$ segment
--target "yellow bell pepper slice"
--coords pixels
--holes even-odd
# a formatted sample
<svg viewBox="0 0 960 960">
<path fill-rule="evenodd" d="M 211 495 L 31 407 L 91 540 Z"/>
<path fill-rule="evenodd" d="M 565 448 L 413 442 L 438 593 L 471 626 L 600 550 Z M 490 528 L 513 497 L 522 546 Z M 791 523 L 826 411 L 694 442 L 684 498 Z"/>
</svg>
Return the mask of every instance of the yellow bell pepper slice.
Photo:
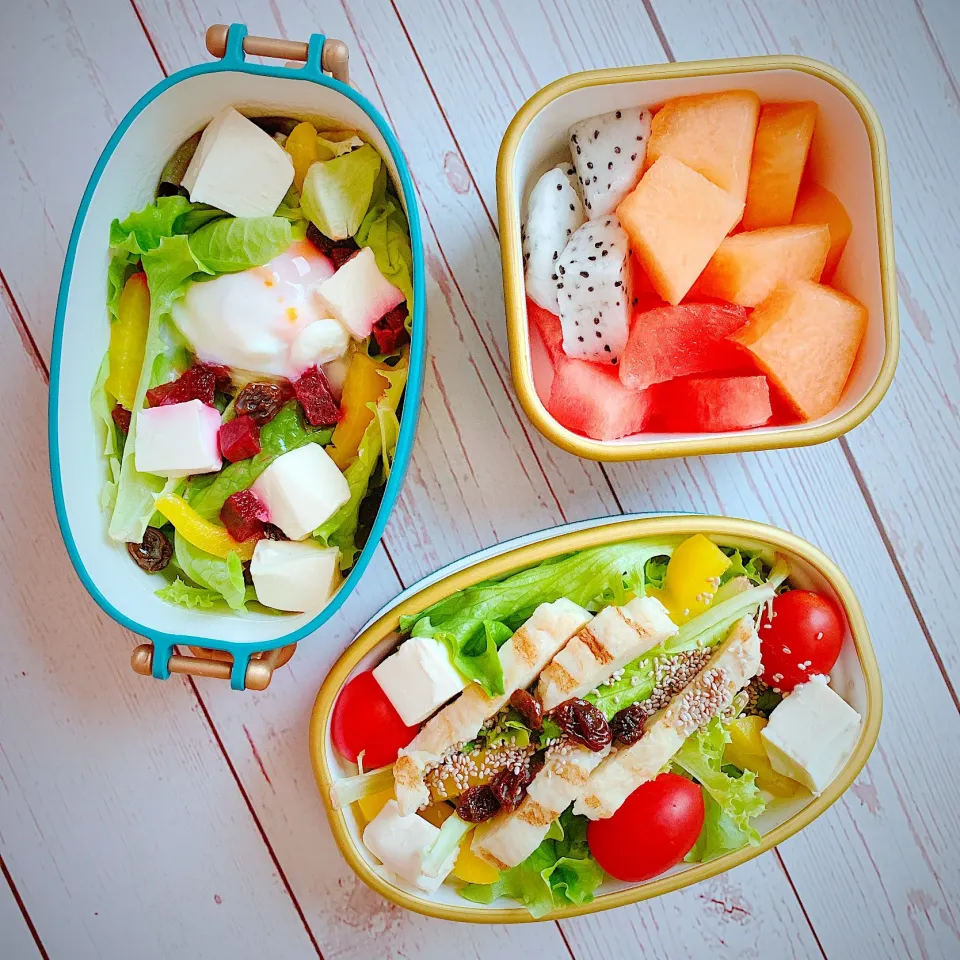
<svg viewBox="0 0 960 960">
<path fill-rule="evenodd" d="M 395 798 L 395 794 L 394 787 L 391 786 L 383 791 L 358 799 L 357 804 L 360 810 L 362 816 L 366 823 L 370 823 L 381 811 L 388 801 Z"/>
<path fill-rule="evenodd" d="M 713 601 L 721 577 L 732 562 L 715 544 L 702 534 L 696 534 L 681 543 L 675 550 L 668 564 L 663 589 L 658 591 L 647 591 L 662 600 L 675 624 L 682 625 L 705 611 Z"/>
<path fill-rule="evenodd" d="M 167 494 L 158 498 L 155 503 L 156 510 L 172 523 L 177 532 L 188 542 L 198 549 L 214 556 L 225 558 L 232 552 L 236 552 L 242 561 L 251 560 L 257 540 L 252 539 L 242 542 L 235 541 L 226 529 L 207 520 L 199 515 L 183 498 L 176 494 Z"/>
<path fill-rule="evenodd" d="M 370 406 L 380 399 L 389 386 L 389 381 L 380 373 L 386 367 L 362 353 L 356 353 L 351 362 L 344 381 L 341 402 L 342 417 L 335 427 L 328 453 L 342 471 L 356 457 L 363 435 L 375 415 Z"/>
<path fill-rule="evenodd" d="M 499 877 L 500 871 L 474 854 L 470 846 L 472 835 L 468 835 L 461 847 L 453 871 L 453 876 L 466 883 L 487 884 L 495 882 Z"/>
<path fill-rule="evenodd" d="M 423 809 L 418 811 L 418 815 L 437 827 L 441 826 L 445 820 L 449 818 L 454 812 L 455 808 L 451 805 L 444 802 L 432 804 Z"/>
<path fill-rule="evenodd" d="M 761 732 L 767 724 L 767 720 L 759 716 L 739 716 L 727 726 L 732 741 L 726 746 L 723 760 L 745 770 L 752 770 L 756 775 L 756 783 L 762 789 L 777 797 L 785 798 L 793 796 L 803 788 L 798 782 L 775 771 L 766 753 L 761 736 Z"/>
<path fill-rule="evenodd" d="M 318 153 L 317 130 L 311 123 L 305 121 L 296 125 L 288 136 L 284 144 L 286 150 L 292 158 L 294 167 L 294 182 L 298 191 L 302 191 L 305 178 L 310 166 L 319 159 Z"/>
<path fill-rule="evenodd" d="M 144 358 L 150 309 L 150 296 L 145 273 L 137 272 L 128 278 L 118 301 L 117 316 L 110 328 L 109 360 L 110 370 L 105 389 L 128 411 L 133 409 L 139 379 Z"/>
</svg>

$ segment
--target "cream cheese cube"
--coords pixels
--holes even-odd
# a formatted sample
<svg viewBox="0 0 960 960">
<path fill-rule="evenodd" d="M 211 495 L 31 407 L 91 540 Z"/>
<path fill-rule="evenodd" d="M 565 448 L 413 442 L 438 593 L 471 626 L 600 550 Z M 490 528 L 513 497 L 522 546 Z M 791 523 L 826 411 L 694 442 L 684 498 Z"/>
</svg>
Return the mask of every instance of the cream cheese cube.
<svg viewBox="0 0 960 960">
<path fill-rule="evenodd" d="M 453 667 L 446 649 L 440 641 L 424 637 L 413 637 L 402 643 L 398 650 L 383 661 L 373 671 L 373 675 L 405 724 L 409 726 L 417 725 L 431 715 L 441 706 L 464 689 L 469 681 Z"/>
<path fill-rule="evenodd" d="M 424 857 L 438 837 L 441 830 L 416 814 L 401 817 L 396 800 L 389 800 L 364 830 L 362 838 L 365 845 L 383 864 L 387 869 L 424 892 L 433 893 L 438 889 L 455 864 L 459 848 L 455 849 L 442 866 L 437 877 L 428 877 L 423 874 L 422 866 Z"/>
<path fill-rule="evenodd" d="M 777 705 L 761 735 L 768 756 L 775 771 L 800 782 L 818 796 L 833 780 L 853 751 L 859 735 L 861 716 L 827 685 L 827 677 L 817 676 L 798 686 Z"/>
<path fill-rule="evenodd" d="M 304 540 L 350 499 L 350 487 L 336 464 L 319 444 L 309 443 L 279 456 L 268 466 L 252 486 L 253 491 L 265 504 L 270 514 L 270 521 L 276 525 L 292 540 Z"/>
<path fill-rule="evenodd" d="M 304 612 L 318 610 L 327 604 L 337 587 L 339 552 L 338 548 L 325 548 L 314 542 L 278 541 L 264 539 L 257 542 L 251 562 L 250 571 L 258 601 L 276 609 L 293 612 Z"/>
<path fill-rule="evenodd" d="M 187 402 L 160 406 L 138 411 L 134 442 L 135 465 L 138 472 L 173 478 L 218 471 L 222 464 L 218 441 L 221 417 L 217 410 L 196 399 Z"/>
<path fill-rule="evenodd" d="M 292 183 L 294 172 L 292 158 L 273 138 L 232 107 L 227 107 L 214 117 L 204 130 L 197 148 L 182 178 L 182 184 L 189 192 L 191 201 L 208 203 L 238 217 L 272 216 Z"/>
</svg>

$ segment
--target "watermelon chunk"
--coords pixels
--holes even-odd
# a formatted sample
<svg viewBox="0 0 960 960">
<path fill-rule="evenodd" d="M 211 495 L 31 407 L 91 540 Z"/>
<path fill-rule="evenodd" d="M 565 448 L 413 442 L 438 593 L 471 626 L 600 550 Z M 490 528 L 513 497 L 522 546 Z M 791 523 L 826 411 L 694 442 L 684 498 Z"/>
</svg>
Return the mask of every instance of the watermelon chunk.
<svg viewBox="0 0 960 960">
<path fill-rule="evenodd" d="M 739 220 L 743 209 L 742 202 L 672 156 L 662 156 L 645 174 L 638 185 L 618 206 L 617 214 L 655 291 L 668 303 L 677 304 L 685 296 L 724 238 Z"/>
<path fill-rule="evenodd" d="M 798 191 L 807 160 L 817 115 L 817 104 L 812 102 L 772 103 L 763 106 L 757 128 L 742 224 L 745 230 L 752 230 L 762 227 L 784 225 L 791 222 Z"/>
<path fill-rule="evenodd" d="M 575 359 L 565 358 L 557 365 L 548 404 L 548 411 L 563 426 L 597 440 L 613 440 L 641 431 L 645 425 L 650 408 L 649 392 L 630 390 L 622 385 L 615 368 Z"/>
<path fill-rule="evenodd" d="M 666 432 L 720 432 L 746 429 L 766 424 L 772 417 L 770 390 L 766 377 L 759 375 L 740 377 L 696 377 L 675 380 L 655 388 L 656 421 L 658 428 Z"/>
<path fill-rule="evenodd" d="M 844 206 L 834 194 L 819 185 L 810 183 L 802 185 L 798 194 L 793 213 L 793 224 L 827 224 L 830 236 L 830 247 L 821 276 L 822 283 L 829 283 L 832 279 L 846 244 L 852 232 L 852 222 Z"/>
<path fill-rule="evenodd" d="M 750 165 L 760 107 L 758 95 L 752 91 L 736 90 L 724 92 L 682 97 L 667 101 L 654 117 L 645 162 L 648 168 L 662 156 L 674 157 L 735 197 L 741 203 L 746 195 Z"/>
<path fill-rule="evenodd" d="M 808 280 L 819 281 L 830 246 L 830 230 L 824 223 L 764 228 L 727 237 L 721 244 L 694 286 L 697 295 L 717 298 L 732 303 L 753 307 L 765 299 L 780 283 L 793 280 Z"/>
<path fill-rule="evenodd" d="M 563 335 L 559 316 L 541 307 L 528 296 L 526 302 L 528 320 L 538 331 L 552 363 L 556 364 L 564 355 L 562 347 Z"/>
<path fill-rule="evenodd" d="M 745 359 L 743 352 L 726 339 L 746 323 L 747 312 L 743 307 L 713 304 L 693 303 L 676 306 L 664 306 L 636 314 L 619 369 L 621 382 L 630 389 L 639 390 L 681 376 L 699 373 L 744 369 Z"/>
<path fill-rule="evenodd" d="M 754 310 L 748 322 L 731 339 L 751 352 L 760 366 L 803 419 L 815 419 L 829 413 L 839 400 L 851 370 L 867 325 L 867 309 L 857 301 L 831 288 L 807 281 L 798 281 L 781 286 Z"/>
</svg>

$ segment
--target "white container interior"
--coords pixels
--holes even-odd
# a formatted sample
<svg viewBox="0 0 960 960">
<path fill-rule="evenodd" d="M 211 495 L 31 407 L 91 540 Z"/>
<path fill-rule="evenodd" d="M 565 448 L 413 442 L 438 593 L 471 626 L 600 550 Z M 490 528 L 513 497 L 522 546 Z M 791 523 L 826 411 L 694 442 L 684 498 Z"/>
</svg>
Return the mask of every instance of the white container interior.
<svg viewBox="0 0 960 960">
<path fill-rule="evenodd" d="M 102 455 L 101 425 L 93 417 L 89 397 L 110 336 L 106 305 L 109 229 L 111 221 L 151 202 L 163 166 L 183 141 L 205 126 L 216 113 L 230 104 L 249 116 L 288 116 L 310 120 L 327 129 L 342 126 L 360 130 L 382 155 L 401 198 L 397 167 L 388 147 L 372 119 L 357 105 L 335 90 L 297 79 L 259 76 L 232 70 L 191 76 L 166 89 L 135 118 L 110 157 L 93 194 L 80 231 L 63 320 L 58 412 L 59 462 L 52 468 L 60 474 L 65 515 L 79 560 L 106 601 L 125 616 L 149 629 L 190 639 L 260 644 L 286 636 L 310 622 L 319 611 L 282 616 L 251 613 L 247 616 L 185 609 L 158 599 L 153 593 L 161 583 L 132 563 L 123 545 L 108 539 L 105 516 L 98 503 L 107 468 Z"/>
<path fill-rule="evenodd" d="M 514 176 L 521 207 L 514 212 L 521 223 L 530 192 L 539 177 L 552 166 L 570 160 L 567 130 L 572 124 L 594 115 L 635 106 L 656 107 L 673 97 L 741 89 L 755 90 L 762 102 L 815 100 L 819 110 L 807 171 L 808 178 L 836 194 L 848 211 L 854 227 L 831 285 L 863 302 L 869 314 L 867 331 L 840 402 L 827 416 L 802 424 L 753 428 L 737 434 L 770 434 L 787 430 L 812 431 L 839 419 L 861 401 L 878 379 L 886 350 L 876 192 L 870 140 L 861 114 L 844 92 L 822 78 L 792 68 L 717 75 L 617 82 L 587 86 L 558 96 L 537 113 L 522 134 L 515 155 Z M 613 447 L 649 442 L 661 445 L 677 441 L 729 437 L 729 433 L 678 434 L 645 432 L 605 443 Z M 542 343 L 534 341 L 534 355 L 526 357 L 538 382 L 551 373 Z M 524 275 L 518 251 L 515 267 L 517 277 Z"/>
<path fill-rule="evenodd" d="M 385 869 L 361 842 L 364 825 L 354 804 L 343 812 L 348 834 L 356 850 L 370 868 L 392 886 L 427 903 L 470 908 L 480 912 L 493 909 L 517 908 L 518 903 L 502 898 L 491 904 L 474 903 L 461 897 L 454 886 L 444 883 L 435 894 L 426 894 Z M 635 515 L 576 523 L 524 536 L 459 560 L 410 587 L 370 619 L 369 626 L 404 600 L 435 582 L 481 561 L 563 533 L 638 519 Z M 831 687 L 863 717 L 861 736 L 865 735 L 868 705 L 866 681 L 848 624 L 840 656 L 831 674 Z M 761 835 L 766 834 L 798 813 L 816 798 L 804 790 L 795 798 L 774 800 L 754 823 Z M 839 598 L 829 581 L 801 557 L 789 556 L 792 582 L 795 586 L 824 593 L 842 608 Z M 357 766 L 343 759 L 333 745 L 328 722 L 324 735 L 331 779 L 335 780 L 357 774 Z M 372 668 L 392 652 L 397 644 L 397 634 L 385 636 L 354 668 L 349 677 Z M 642 887 L 644 883 L 629 883 L 608 878 L 594 894 L 597 898 L 609 893 Z M 767 544 L 741 537 L 716 537 L 720 545 L 760 548 Z M 680 864 L 648 883 L 692 869 L 700 864 Z"/>
</svg>

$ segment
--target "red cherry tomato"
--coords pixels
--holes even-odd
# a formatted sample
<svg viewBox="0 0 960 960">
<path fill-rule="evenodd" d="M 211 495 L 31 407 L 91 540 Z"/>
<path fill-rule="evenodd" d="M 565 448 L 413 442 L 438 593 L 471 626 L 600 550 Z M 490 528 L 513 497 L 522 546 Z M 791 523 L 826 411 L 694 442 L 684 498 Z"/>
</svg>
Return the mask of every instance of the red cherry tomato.
<svg viewBox="0 0 960 960">
<path fill-rule="evenodd" d="M 409 744 L 418 732 L 418 727 L 405 725 L 370 670 L 353 677 L 342 689 L 334 706 L 331 721 L 331 737 L 338 752 L 348 760 L 356 762 L 360 752 L 364 751 L 363 761 L 364 769 L 371 769 L 391 764 L 396 760 L 399 750 Z"/>
<path fill-rule="evenodd" d="M 701 787 L 684 777 L 670 773 L 664 773 L 636 789 L 611 818 L 590 822 L 587 835 L 590 850 L 603 869 L 617 879 L 634 882 L 647 880 L 660 874 L 680 862 L 695 844 L 703 826 L 704 805 Z"/>
<path fill-rule="evenodd" d="M 764 681 L 779 691 L 786 693 L 816 674 L 829 674 L 839 657 L 844 635 L 844 621 L 834 604 L 821 595 L 810 591 L 792 590 L 777 596 L 772 603 L 773 615 L 771 620 L 765 612 L 759 631 Z"/>
</svg>

